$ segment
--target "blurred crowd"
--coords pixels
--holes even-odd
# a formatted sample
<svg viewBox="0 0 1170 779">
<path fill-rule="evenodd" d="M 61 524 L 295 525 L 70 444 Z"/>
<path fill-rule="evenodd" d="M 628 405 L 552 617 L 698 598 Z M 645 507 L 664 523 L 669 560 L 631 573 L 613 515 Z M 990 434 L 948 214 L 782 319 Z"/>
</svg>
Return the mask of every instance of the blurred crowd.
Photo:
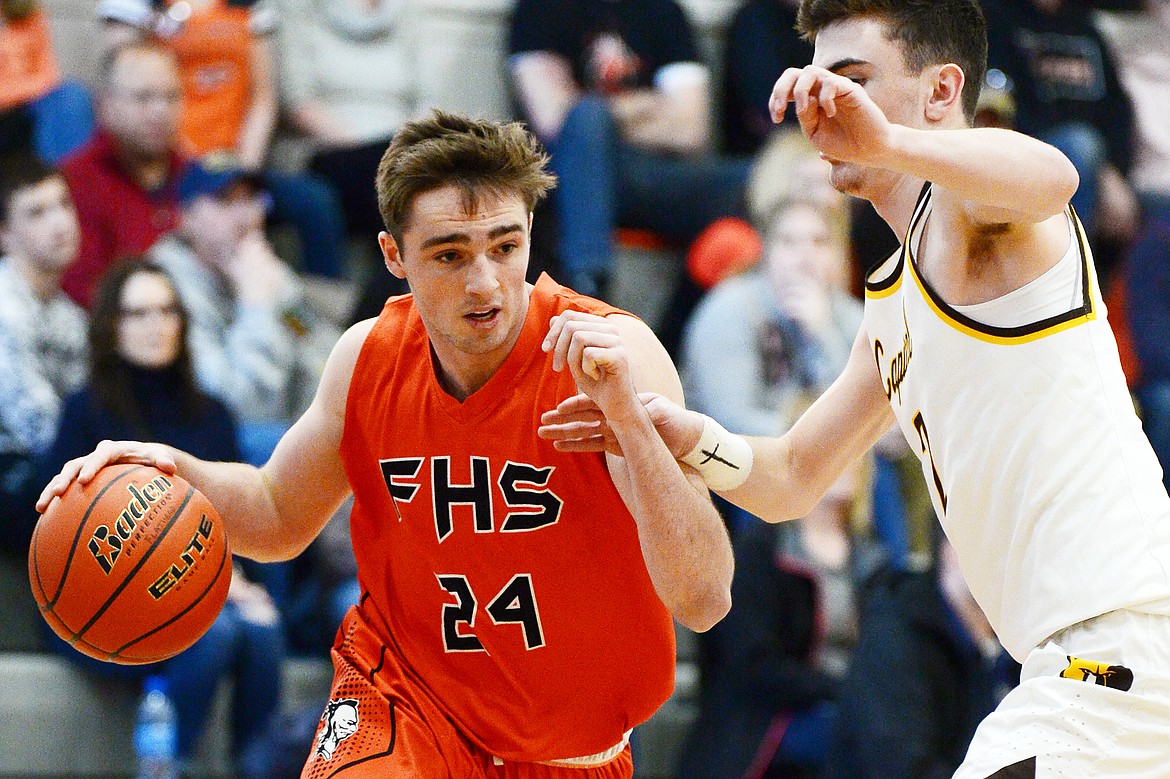
<svg viewBox="0 0 1170 779">
<path fill-rule="evenodd" d="M 96 0 L 102 54 L 96 72 L 66 75 L 53 44 L 54 4 L 42 0 L 0 0 L 0 548 L 22 560 L 36 519 L 32 503 L 49 474 L 105 437 L 166 441 L 204 458 L 260 463 L 310 401 L 329 350 L 345 325 L 378 313 L 387 296 L 408 291 L 382 268 L 372 240 L 382 226 L 372 182 L 383 150 L 400 124 L 429 110 L 420 90 L 418 4 L 397 0 Z M 509 13 L 503 90 L 549 152 L 559 187 L 535 217 L 531 278 L 543 271 L 581 292 L 613 300 L 620 251 L 647 246 L 678 256 L 664 313 L 653 325 L 680 367 L 690 404 L 739 434 L 782 433 L 840 371 L 861 320 L 860 279 L 899 243 L 869 207 L 829 188 L 826 165 L 790 122 L 773 125 L 766 108 L 772 84 L 785 68 L 807 64 L 813 48 L 793 31 L 798 0 L 743 0 L 727 23 L 713 69 L 690 16 L 699 0 L 516 0 Z M 1013 682 L 1013 670 L 964 585 L 930 507 L 914 454 L 893 435 L 800 521 L 777 527 L 721 505 L 737 553 L 732 614 L 701 640 L 701 713 L 678 758 L 679 777 L 947 777 L 959 763 L 976 724 Z M 976 123 L 1016 128 L 1061 148 L 1081 173 L 1074 206 L 1087 229 L 1135 401 L 1163 466 L 1170 466 L 1170 25 L 1170 0 L 982 0 L 989 23 L 989 63 Z M 248 709 L 234 717 L 233 756 L 243 775 L 275 776 L 271 755 L 281 703 L 276 668 L 291 653 L 325 656 L 342 613 L 359 595 L 344 508 L 307 554 L 287 565 L 239 564 L 228 606 L 207 636 L 163 669 L 173 680 L 185 757 L 206 723 L 214 686 L 184 684 L 195 677 L 230 678 Z M 312 289 L 354 289 L 352 311 L 325 310 Z M 85 662 L 46 631 L 45 646 L 104 674 L 153 673 Z M 295 160 L 272 150 L 277 137 L 297 139 Z"/>
</svg>

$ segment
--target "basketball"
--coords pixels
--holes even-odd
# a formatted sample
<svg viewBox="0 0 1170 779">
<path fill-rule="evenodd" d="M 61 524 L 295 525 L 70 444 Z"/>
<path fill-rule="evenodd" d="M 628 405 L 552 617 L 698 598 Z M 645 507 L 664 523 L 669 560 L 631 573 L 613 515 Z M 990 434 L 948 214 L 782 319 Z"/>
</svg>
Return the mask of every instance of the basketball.
<svg viewBox="0 0 1170 779">
<path fill-rule="evenodd" d="M 87 486 L 75 482 L 40 516 L 30 543 L 29 572 L 32 591 L 43 617 L 56 634 L 83 654 L 108 662 L 131 665 L 162 661 L 188 648 L 210 627 L 224 605 L 231 579 L 232 560 L 222 520 L 206 497 L 183 479 L 144 465 L 120 464 L 104 467 Z"/>
</svg>

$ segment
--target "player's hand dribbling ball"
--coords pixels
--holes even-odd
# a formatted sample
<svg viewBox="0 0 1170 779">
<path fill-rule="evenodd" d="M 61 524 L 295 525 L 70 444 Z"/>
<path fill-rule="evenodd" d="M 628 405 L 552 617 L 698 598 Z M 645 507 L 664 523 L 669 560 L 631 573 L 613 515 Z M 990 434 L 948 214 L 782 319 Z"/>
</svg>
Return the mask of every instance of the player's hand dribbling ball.
<svg viewBox="0 0 1170 779">
<path fill-rule="evenodd" d="M 55 632 L 78 651 L 101 660 L 123 664 L 141 664 L 167 659 L 189 647 L 209 628 L 223 607 L 231 580 L 232 560 L 222 520 L 206 497 L 181 478 L 141 464 L 106 465 L 86 486 L 75 482 L 47 508 L 38 521 L 30 544 L 29 567 L 30 585 L 43 617 Z"/>
</svg>

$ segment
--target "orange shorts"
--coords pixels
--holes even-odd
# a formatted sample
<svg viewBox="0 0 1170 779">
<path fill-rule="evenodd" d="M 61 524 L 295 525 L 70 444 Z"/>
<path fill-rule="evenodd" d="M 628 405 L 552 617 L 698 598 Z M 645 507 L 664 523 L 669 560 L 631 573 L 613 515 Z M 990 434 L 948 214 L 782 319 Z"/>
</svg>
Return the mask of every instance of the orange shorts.
<svg viewBox="0 0 1170 779">
<path fill-rule="evenodd" d="M 631 779 L 634 772 L 629 745 L 608 762 L 583 768 L 499 760 L 468 741 L 423 691 L 407 677 L 396 658 L 365 624 L 355 607 L 345 616 L 331 654 L 334 667 L 333 687 L 300 779 L 324 779 L 338 775 L 344 779 L 616 779 Z M 381 658 L 372 668 L 366 658 Z"/>
</svg>

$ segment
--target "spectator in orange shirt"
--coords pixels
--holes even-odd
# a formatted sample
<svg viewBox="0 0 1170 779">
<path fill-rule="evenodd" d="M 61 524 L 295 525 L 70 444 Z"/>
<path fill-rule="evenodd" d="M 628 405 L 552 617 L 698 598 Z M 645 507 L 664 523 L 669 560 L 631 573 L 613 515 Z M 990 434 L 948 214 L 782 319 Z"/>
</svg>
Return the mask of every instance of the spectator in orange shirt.
<svg viewBox="0 0 1170 779">
<path fill-rule="evenodd" d="M 337 194 L 325 181 L 311 174 L 263 170 L 278 112 L 272 33 L 276 25 L 275 12 L 261 0 L 100 0 L 96 11 L 105 24 L 107 41 L 112 45 L 153 37 L 175 52 L 179 62 L 184 103 L 179 127 L 186 151 L 197 157 L 229 153 L 250 171 L 262 172 L 265 189 L 273 199 L 272 218 L 293 225 L 300 239 L 305 272 L 337 278 L 344 272 L 345 225 Z"/>
<path fill-rule="evenodd" d="M 47 17 L 35 0 L 0 0 L 0 151 L 33 150 L 46 162 L 55 163 L 85 142 L 93 132 L 94 122 L 90 97 L 84 86 L 72 80 L 63 80 L 53 49 Z"/>
</svg>

